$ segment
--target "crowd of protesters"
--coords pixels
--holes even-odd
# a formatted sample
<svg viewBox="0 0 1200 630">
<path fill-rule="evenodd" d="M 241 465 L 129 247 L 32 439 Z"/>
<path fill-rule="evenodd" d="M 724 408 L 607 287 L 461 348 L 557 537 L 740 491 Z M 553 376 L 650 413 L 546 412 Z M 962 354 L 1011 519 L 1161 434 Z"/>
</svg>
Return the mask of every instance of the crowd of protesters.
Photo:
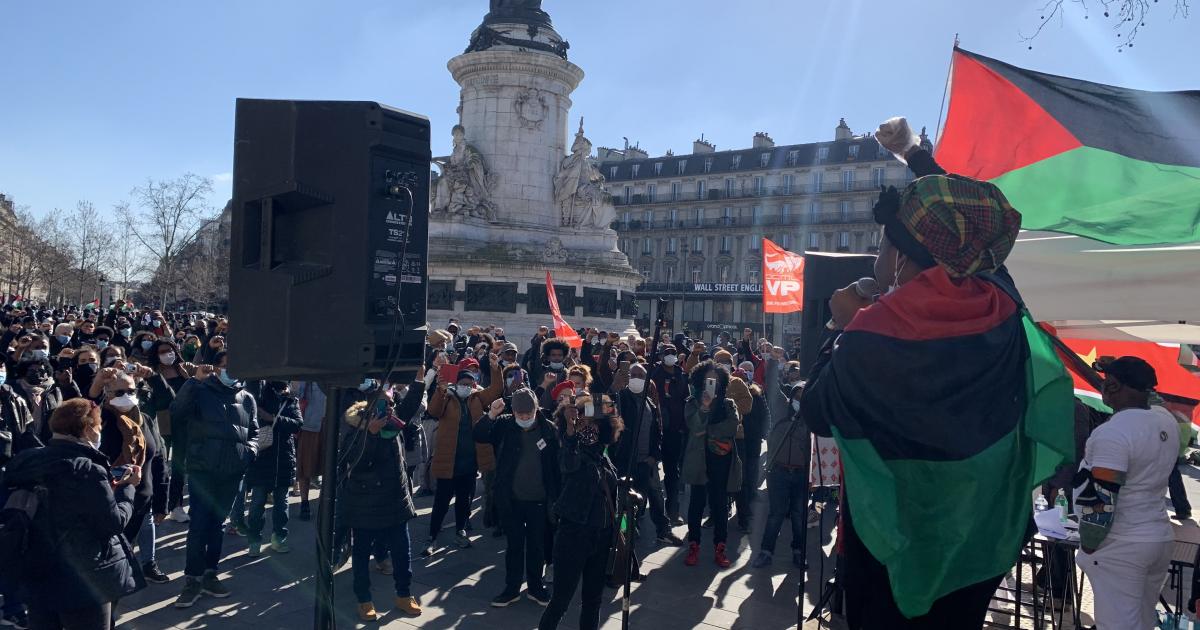
<svg viewBox="0 0 1200 630">
<path fill-rule="evenodd" d="M 352 565 L 356 613 L 364 623 L 380 619 L 371 592 L 371 571 L 392 578 L 395 612 L 415 618 L 423 611 L 413 587 L 413 554 L 428 558 L 473 545 L 473 507 L 486 534 L 505 540 L 504 588 L 490 603 L 502 609 L 525 598 L 544 608 L 539 629 L 552 630 L 579 592 L 581 630 L 598 629 L 605 587 L 647 579 L 633 553 L 628 572 L 613 568 L 627 516 L 658 545 L 683 547 L 682 565 L 700 565 L 707 537 L 716 571 L 733 565 L 738 547 L 728 546 L 730 521 L 749 533 L 757 516 L 763 524 L 749 568 L 771 567 L 783 521 L 791 520 L 791 565 L 804 569 L 806 528 L 822 522 L 809 506 L 810 490 L 827 482 L 811 434 L 839 443 L 874 419 L 925 428 L 930 409 L 962 421 L 948 394 L 929 385 L 937 373 L 992 367 L 1021 356 L 1004 349 L 993 362 L 977 352 L 957 364 L 927 356 L 929 370 L 906 375 L 911 386 L 897 389 L 880 380 L 854 381 L 854 350 L 872 325 L 887 331 L 948 328 L 933 320 L 979 304 L 1013 315 L 1017 298 L 975 276 L 993 272 L 1006 282 L 1003 260 L 1020 220 L 1003 201 L 957 207 L 955 198 L 921 198 L 922 177 L 904 196 L 885 191 L 875 212 L 885 234 L 876 274 L 890 292 L 864 301 L 848 288 L 832 297 L 833 328 L 807 383 L 803 380 L 797 340 L 788 351 L 746 330 L 705 342 L 669 332 L 657 338 L 585 327 L 567 341 L 543 327 L 529 340 L 510 340 L 499 326 L 450 323 L 430 331 L 418 370 L 365 379 L 351 391 L 327 392 L 315 381 L 243 381 L 228 372 L 225 318 L 115 305 L 108 309 L 8 305 L 0 315 L 4 353 L 0 374 L 0 589 L 5 627 L 110 629 L 120 599 L 143 587 L 172 581 L 155 559 L 156 527 L 168 519 L 187 526 L 185 563 L 176 608 L 233 595 L 219 577 L 226 536 L 245 536 L 250 557 L 287 553 L 292 499 L 299 519 L 312 519 L 312 489 L 336 484 L 333 561 Z M 1164 408 L 1153 368 L 1138 358 L 1104 359 L 1094 366 L 1112 415 L 1075 405 L 1075 455 L 1043 489 L 1048 497 L 1072 494 L 1082 533 L 1080 563 L 1094 587 L 1100 628 L 1149 627 L 1170 556 L 1171 533 L 1162 499 L 1170 481 L 1178 518 L 1191 517 L 1176 463 L 1191 437 L 1188 418 Z M 1003 576 L 975 575 L 983 581 L 931 597 L 925 612 L 911 615 L 865 530 L 878 526 L 842 498 L 826 501 L 822 513 L 839 512 L 850 627 L 975 627 Z M 987 413 L 1021 415 L 1023 367 L 987 384 L 1000 401 Z M 338 423 L 337 479 L 321 478 L 325 423 Z M 925 211 L 957 216 L 942 227 L 966 232 L 928 240 L 916 224 Z M 927 152 L 901 147 L 917 175 L 945 178 Z M 1037 577 L 1061 596 L 1066 561 Z M 940 291 L 959 297 L 959 308 L 938 310 L 923 306 Z M 433 497 L 427 527 L 416 529 L 418 496 Z M 981 192 L 980 183 L 960 178 L 948 183 L 959 194 Z M 848 455 L 855 466 L 890 467 L 883 458 L 864 462 L 861 449 Z M 922 535 L 943 535 L 933 520 L 896 526 L 922 528 Z M 851 494 L 866 488 L 863 476 L 838 483 Z M 910 361 L 929 351 L 905 341 Z M 1013 513 L 1027 518 L 1033 497 Z"/>
</svg>

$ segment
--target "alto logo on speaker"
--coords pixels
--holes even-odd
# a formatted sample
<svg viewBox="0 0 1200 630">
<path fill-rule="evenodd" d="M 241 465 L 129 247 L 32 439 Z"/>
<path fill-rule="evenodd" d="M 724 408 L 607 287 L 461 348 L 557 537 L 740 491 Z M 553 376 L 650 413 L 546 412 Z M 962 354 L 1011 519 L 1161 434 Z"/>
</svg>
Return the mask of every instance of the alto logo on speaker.
<svg viewBox="0 0 1200 630">
<path fill-rule="evenodd" d="M 385 218 L 386 223 L 396 225 L 405 225 L 406 221 L 404 215 L 398 215 L 393 211 L 389 211 Z"/>
</svg>

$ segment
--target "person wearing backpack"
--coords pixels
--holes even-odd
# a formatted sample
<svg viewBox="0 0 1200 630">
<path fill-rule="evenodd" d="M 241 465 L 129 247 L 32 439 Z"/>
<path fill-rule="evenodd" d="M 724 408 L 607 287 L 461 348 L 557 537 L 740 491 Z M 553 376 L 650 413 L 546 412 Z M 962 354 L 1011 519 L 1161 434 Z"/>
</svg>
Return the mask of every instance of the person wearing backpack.
<svg viewBox="0 0 1200 630">
<path fill-rule="evenodd" d="M 111 469 L 109 460 L 98 449 L 102 427 L 100 408 L 88 399 L 72 399 L 57 407 L 49 421 L 52 435 L 46 447 L 22 451 L 6 466 L 3 483 L 8 491 L 33 490 L 38 498 L 30 528 L 29 546 L 24 556 L 32 561 L 21 568 L 6 562 L 4 572 L 18 571 L 29 595 L 29 624 L 32 629 L 65 628 L 110 629 L 116 600 L 140 588 L 131 549 L 121 534 L 133 516 L 134 490 L 141 481 L 141 468 L 135 464 Z"/>
</svg>

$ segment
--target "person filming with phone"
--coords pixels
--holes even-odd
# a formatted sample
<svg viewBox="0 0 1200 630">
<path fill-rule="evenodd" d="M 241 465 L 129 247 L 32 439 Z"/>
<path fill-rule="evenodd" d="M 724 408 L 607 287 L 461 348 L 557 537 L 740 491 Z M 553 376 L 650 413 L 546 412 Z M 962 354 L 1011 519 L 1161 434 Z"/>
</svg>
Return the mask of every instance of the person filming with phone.
<svg viewBox="0 0 1200 630">
<path fill-rule="evenodd" d="M 726 547 L 729 511 L 728 495 L 740 490 L 742 471 L 740 459 L 736 449 L 735 440 L 741 419 L 736 404 L 726 393 L 730 380 L 729 373 L 711 360 L 696 365 L 691 372 L 692 395 L 685 405 L 685 415 L 688 432 L 682 467 L 682 478 L 690 487 L 690 497 L 688 509 L 688 533 L 689 549 L 685 559 L 685 565 L 692 566 L 698 564 L 703 518 L 706 504 L 713 523 L 714 541 L 714 561 L 720 568 L 728 568 L 732 562 L 727 558 Z"/>
</svg>

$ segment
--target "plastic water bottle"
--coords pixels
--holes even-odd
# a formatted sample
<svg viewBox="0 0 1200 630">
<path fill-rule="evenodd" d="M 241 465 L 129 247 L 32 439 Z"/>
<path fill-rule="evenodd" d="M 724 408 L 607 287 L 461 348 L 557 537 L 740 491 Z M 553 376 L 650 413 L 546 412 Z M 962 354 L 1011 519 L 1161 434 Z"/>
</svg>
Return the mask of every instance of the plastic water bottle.
<svg viewBox="0 0 1200 630">
<path fill-rule="evenodd" d="M 1059 511 L 1059 515 L 1061 523 L 1066 523 L 1068 519 L 1069 508 L 1067 499 L 1063 489 L 1059 489 L 1055 501 L 1055 506 Z"/>
<path fill-rule="evenodd" d="M 1045 511 L 1049 509 L 1049 505 L 1046 499 L 1043 494 L 1039 493 L 1035 499 L 1034 504 L 1035 512 L 1039 513 Z"/>
</svg>

